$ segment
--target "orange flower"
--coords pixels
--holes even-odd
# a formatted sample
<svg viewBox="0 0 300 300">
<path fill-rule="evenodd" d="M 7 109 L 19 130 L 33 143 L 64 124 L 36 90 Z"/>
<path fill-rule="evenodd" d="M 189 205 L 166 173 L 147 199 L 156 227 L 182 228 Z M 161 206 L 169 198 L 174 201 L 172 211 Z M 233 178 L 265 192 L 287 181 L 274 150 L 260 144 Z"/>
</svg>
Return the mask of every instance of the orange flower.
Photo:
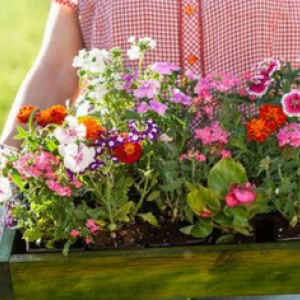
<svg viewBox="0 0 300 300">
<path fill-rule="evenodd" d="M 192 55 L 189 55 L 187 59 L 189 64 L 194 65 L 198 60 L 198 59 L 194 54 L 190 54 Z"/>
<path fill-rule="evenodd" d="M 104 132 L 105 132 L 105 130 L 101 125 L 98 120 L 93 117 L 87 116 L 86 117 L 82 117 L 78 119 L 79 123 L 84 124 L 86 127 L 87 132 L 86 137 L 87 140 L 93 143 L 98 139 L 100 134 Z"/>
<path fill-rule="evenodd" d="M 248 135 L 248 141 L 250 141 L 254 140 L 258 142 L 263 142 L 269 137 L 272 132 L 271 128 L 267 125 L 270 125 L 263 119 L 259 118 L 255 118 L 246 124 Z"/>
<path fill-rule="evenodd" d="M 49 109 L 44 111 L 43 111 L 38 114 L 37 113 L 36 120 L 39 126 L 44 127 L 46 127 L 50 122 L 50 111 Z"/>
<path fill-rule="evenodd" d="M 142 146 L 138 143 L 133 143 L 129 141 L 127 141 L 123 144 L 121 144 L 116 147 L 114 151 L 114 153 L 115 157 L 119 159 L 122 162 L 126 164 L 132 164 L 139 160 L 142 155 Z"/>
<path fill-rule="evenodd" d="M 284 114 L 283 110 L 280 105 L 264 104 L 260 109 L 259 113 L 261 118 L 267 122 L 269 127 L 272 131 L 277 131 L 278 127 L 282 127 L 286 122 L 288 117 Z"/>
<path fill-rule="evenodd" d="M 17 121 L 20 123 L 26 123 L 28 122 L 30 117 L 34 110 L 37 111 L 39 111 L 38 108 L 31 105 L 23 107 L 19 110 L 18 116 L 17 114 Z"/>
<path fill-rule="evenodd" d="M 194 14 L 195 14 L 195 6 L 190 4 L 186 6 L 185 13 L 190 16 Z"/>
<path fill-rule="evenodd" d="M 62 124 L 67 116 L 67 110 L 64 106 L 60 105 L 54 105 L 56 106 L 52 106 L 49 110 L 50 114 L 50 122 L 58 125 L 62 125 Z"/>
</svg>

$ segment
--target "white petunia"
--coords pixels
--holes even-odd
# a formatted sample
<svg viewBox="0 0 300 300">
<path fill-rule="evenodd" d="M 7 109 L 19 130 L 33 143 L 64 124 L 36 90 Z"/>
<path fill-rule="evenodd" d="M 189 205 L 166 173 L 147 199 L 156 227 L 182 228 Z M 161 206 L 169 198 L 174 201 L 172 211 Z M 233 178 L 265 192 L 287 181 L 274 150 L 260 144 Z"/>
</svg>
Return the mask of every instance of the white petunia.
<svg viewBox="0 0 300 300">
<path fill-rule="evenodd" d="M 77 106 L 76 104 L 76 117 L 80 117 L 88 115 L 91 105 L 90 105 L 89 101 L 82 101 L 84 102 L 80 102 Z"/>
<path fill-rule="evenodd" d="M 173 140 L 171 137 L 166 134 L 162 134 L 159 138 L 159 141 L 166 143 L 172 142 Z"/>
<path fill-rule="evenodd" d="M 72 116 L 69 116 L 66 118 L 67 128 L 61 127 L 57 127 L 54 132 L 54 134 L 56 138 L 59 142 L 61 144 L 72 144 L 79 140 L 82 140 L 86 135 L 86 128 L 84 124 L 79 124 L 77 118 Z"/>
<path fill-rule="evenodd" d="M 65 167 L 74 173 L 78 173 L 82 172 L 88 168 L 93 162 L 94 160 L 95 152 L 94 148 L 83 145 L 70 144 L 65 146 L 63 145 L 60 146 L 59 149 L 60 154 L 64 157 L 64 163 Z"/>
<path fill-rule="evenodd" d="M 128 42 L 132 44 L 135 43 L 136 39 L 136 37 L 135 36 L 131 36 L 128 40 Z"/>
<path fill-rule="evenodd" d="M 9 180 L 7 178 L 1 177 L 0 180 L 0 203 L 2 203 L 7 201 L 13 196 L 12 191 Z"/>
<path fill-rule="evenodd" d="M 136 45 L 133 45 L 127 52 L 127 54 L 131 61 L 132 60 L 136 60 L 140 58 L 140 47 Z"/>
</svg>

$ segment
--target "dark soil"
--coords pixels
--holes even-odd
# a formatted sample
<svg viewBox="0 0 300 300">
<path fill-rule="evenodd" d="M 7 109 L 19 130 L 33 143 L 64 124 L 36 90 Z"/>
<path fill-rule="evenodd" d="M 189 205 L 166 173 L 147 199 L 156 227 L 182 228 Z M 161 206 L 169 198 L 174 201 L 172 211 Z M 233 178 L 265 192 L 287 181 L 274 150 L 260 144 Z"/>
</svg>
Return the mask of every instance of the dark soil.
<svg viewBox="0 0 300 300">
<path fill-rule="evenodd" d="M 167 220 L 167 218 L 161 217 L 159 220 L 159 226 L 155 227 L 143 222 L 130 223 L 113 235 L 107 231 L 101 231 L 95 238 L 95 245 L 92 245 L 88 248 L 92 250 L 101 249 L 132 249 L 164 247 L 171 247 L 191 245 L 214 245 L 222 234 L 219 230 L 215 230 L 207 239 L 198 239 L 182 234 L 179 229 L 189 224 L 178 223 L 174 224 Z M 280 215 L 272 213 L 258 216 L 254 219 L 252 224 L 255 229 L 255 235 L 247 237 L 242 235 L 235 235 L 234 239 L 229 244 L 233 244 L 265 243 L 279 241 L 300 240 L 300 224 L 292 228 L 287 220 Z M 17 237 L 15 240 L 14 253 L 18 254 L 25 253 L 61 252 L 63 248 L 63 242 L 55 245 L 56 249 L 46 249 L 44 244 L 38 245 L 31 243 L 26 247 L 26 243 L 21 238 L 21 233 L 17 231 Z M 80 241 L 71 247 L 70 251 L 76 251 L 85 249 L 84 241 Z"/>
<path fill-rule="evenodd" d="M 275 240 L 278 241 L 287 241 L 300 240 L 300 224 L 296 225 L 295 227 L 291 227 L 288 220 L 279 215 L 275 215 L 275 223 L 274 230 Z"/>
</svg>

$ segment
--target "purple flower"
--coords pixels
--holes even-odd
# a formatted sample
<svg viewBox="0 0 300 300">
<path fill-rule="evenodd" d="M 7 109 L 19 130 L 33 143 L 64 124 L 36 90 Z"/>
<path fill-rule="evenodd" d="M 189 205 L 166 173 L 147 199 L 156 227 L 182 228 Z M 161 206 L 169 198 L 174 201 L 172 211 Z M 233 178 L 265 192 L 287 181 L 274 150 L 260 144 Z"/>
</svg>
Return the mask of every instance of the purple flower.
<svg viewBox="0 0 300 300">
<path fill-rule="evenodd" d="M 144 80 L 140 81 L 140 87 L 134 91 L 134 96 L 140 99 L 141 98 L 147 98 L 151 99 L 155 97 L 158 93 L 158 88 L 159 90 L 160 85 L 159 81 L 155 80 Z"/>
<path fill-rule="evenodd" d="M 139 114 L 143 114 L 147 112 L 150 108 L 148 104 L 144 102 L 142 102 L 142 103 L 138 105 L 137 110 L 137 111 Z"/>
<path fill-rule="evenodd" d="M 122 76 L 122 79 L 125 81 L 124 88 L 126 91 L 130 90 L 134 82 L 134 80 L 138 78 L 139 77 L 139 73 L 140 72 L 136 71 L 132 74 L 126 74 Z"/>
<path fill-rule="evenodd" d="M 194 72 L 191 70 L 187 70 L 185 73 L 185 75 L 189 81 L 193 81 L 199 79 L 199 76 L 196 76 Z"/>
<path fill-rule="evenodd" d="M 171 101 L 175 103 L 180 103 L 186 106 L 190 106 L 191 105 L 192 97 L 189 96 L 185 94 L 179 90 L 177 89 L 173 89 L 173 98 L 171 98 Z"/>
<path fill-rule="evenodd" d="M 159 62 L 152 65 L 152 70 L 155 71 L 161 75 L 170 75 L 173 73 L 171 72 L 179 71 L 180 69 L 180 67 L 172 64 L 173 63 L 165 62 Z"/>
<path fill-rule="evenodd" d="M 163 116 L 165 114 L 168 107 L 168 106 L 156 100 L 151 100 L 150 102 L 150 106 L 153 111 L 157 113 L 161 116 Z"/>
</svg>

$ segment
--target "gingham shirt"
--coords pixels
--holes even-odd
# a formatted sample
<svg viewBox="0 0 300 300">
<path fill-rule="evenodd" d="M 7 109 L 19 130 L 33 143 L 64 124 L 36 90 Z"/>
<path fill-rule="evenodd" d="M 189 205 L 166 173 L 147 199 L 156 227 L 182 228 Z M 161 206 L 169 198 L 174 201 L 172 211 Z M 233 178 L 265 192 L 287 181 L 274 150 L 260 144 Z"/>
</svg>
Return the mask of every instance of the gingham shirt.
<svg viewBox="0 0 300 300">
<path fill-rule="evenodd" d="M 295 0 L 53 0 L 64 5 L 68 5 L 77 11 L 86 49 L 97 48 L 109 49 L 114 46 L 121 46 L 125 51 L 129 46 L 127 41 L 130 36 L 142 37 L 149 36 L 157 41 L 157 48 L 147 56 L 147 63 L 158 61 L 169 61 L 180 65 L 185 69 L 191 69 L 203 75 L 213 71 L 227 71 L 240 75 L 251 68 L 253 64 L 267 57 L 281 58 L 295 63 L 300 54 L 300 0 Z M 132 62 L 127 61 L 127 65 L 132 66 Z"/>
</svg>

